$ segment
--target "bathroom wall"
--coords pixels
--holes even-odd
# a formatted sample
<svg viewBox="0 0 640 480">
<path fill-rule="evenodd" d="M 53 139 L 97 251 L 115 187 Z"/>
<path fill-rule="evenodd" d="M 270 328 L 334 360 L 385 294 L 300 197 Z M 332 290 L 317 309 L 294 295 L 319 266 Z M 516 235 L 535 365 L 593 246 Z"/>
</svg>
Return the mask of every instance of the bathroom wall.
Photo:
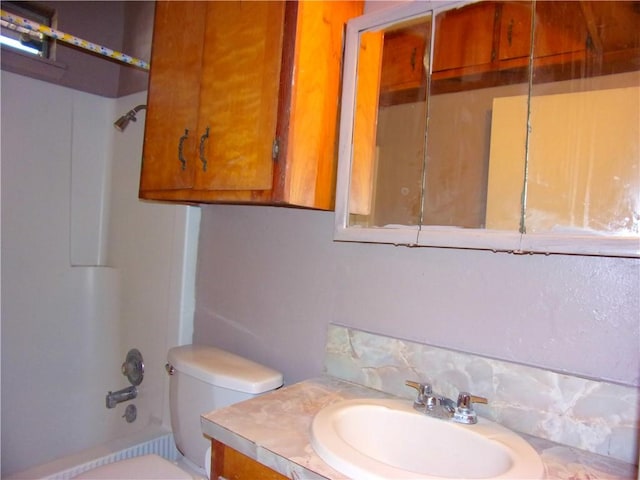
<svg viewBox="0 0 640 480">
<path fill-rule="evenodd" d="M 332 242 L 334 213 L 251 206 L 203 206 L 198 268 L 194 341 L 225 347 L 283 371 L 287 384 L 321 373 L 327 327 L 331 322 L 399 338 L 631 386 L 640 387 L 640 259 L 612 258 L 562 255 L 515 255 L 474 250 L 396 247 L 391 245 L 359 244 Z M 392 1 L 366 1 L 365 13 L 393 6 Z"/>
<path fill-rule="evenodd" d="M 270 207 L 203 205 L 196 292 L 195 341 L 223 347 L 283 371 L 287 384 L 321 374 L 327 326 L 330 322 L 423 343 L 636 387 L 640 385 L 640 259 L 553 255 L 518 255 L 459 249 L 413 248 L 371 244 L 343 243 L 332 241 L 334 213 Z"/>
<path fill-rule="evenodd" d="M 188 254 L 195 251 L 198 209 L 139 202 L 137 194 L 144 124 L 144 114 L 122 134 L 111 127 L 115 118 L 146 99 L 145 91 L 117 99 L 100 97 L 2 71 L 2 133 L 2 476 L 145 429 L 149 425 L 167 424 L 167 378 L 164 367 L 168 347 L 192 340 L 189 325 L 181 326 L 180 318 L 188 318 L 193 305 L 193 290 L 185 279 L 194 277 Z M 138 419 L 129 425 L 122 417 L 126 403 L 109 410 L 105 405 L 106 392 L 128 386 L 128 380 L 119 372 L 127 350 L 133 347 L 140 349 L 145 359 L 145 377 L 136 400 Z"/>
</svg>

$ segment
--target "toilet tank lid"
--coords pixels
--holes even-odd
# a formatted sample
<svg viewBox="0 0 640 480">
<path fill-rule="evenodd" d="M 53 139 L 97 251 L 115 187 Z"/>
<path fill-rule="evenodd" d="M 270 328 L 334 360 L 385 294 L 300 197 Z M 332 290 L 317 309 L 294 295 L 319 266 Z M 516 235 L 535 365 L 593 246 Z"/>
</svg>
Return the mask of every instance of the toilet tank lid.
<svg viewBox="0 0 640 480">
<path fill-rule="evenodd" d="M 168 362 L 179 372 L 191 376 L 200 380 L 219 387 L 252 394 L 257 394 L 278 388 L 283 384 L 283 377 L 281 373 L 245 358 L 215 347 L 204 345 L 185 345 L 170 349 L 168 353 Z"/>
</svg>

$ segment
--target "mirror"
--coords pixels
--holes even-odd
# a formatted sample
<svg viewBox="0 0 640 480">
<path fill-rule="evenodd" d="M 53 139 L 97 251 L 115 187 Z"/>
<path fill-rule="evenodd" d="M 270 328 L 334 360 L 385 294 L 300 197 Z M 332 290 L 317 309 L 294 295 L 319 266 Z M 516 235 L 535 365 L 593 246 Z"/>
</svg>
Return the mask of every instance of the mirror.
<svg viewBox="0 0 640 480">
<path fill-rule="evenodd" d="M 457 2 L 413 2 L 364 15 L 348 23 L 341 122 L 335 239 L 346 240 L 529 252 L 640 256 L 640 103 L 639 99 L 640 69 L 640 1 L 573 2 L 484 1 L 464 4 Z"/>
<path fill-rule="evenodd" d="M 391 224 L 419 226 L 421 219 L 422 182 L 424 168 L 425 136 L 428 106 L 427 102 L 428 74 L 431 40 L 431 15 L 427 14 L 407 21 L 362 32 L 360 36 L 356 88 L 352 165 L 352 178 L 349 201 L 350 225 L 382 227 Z"/>
</svg>

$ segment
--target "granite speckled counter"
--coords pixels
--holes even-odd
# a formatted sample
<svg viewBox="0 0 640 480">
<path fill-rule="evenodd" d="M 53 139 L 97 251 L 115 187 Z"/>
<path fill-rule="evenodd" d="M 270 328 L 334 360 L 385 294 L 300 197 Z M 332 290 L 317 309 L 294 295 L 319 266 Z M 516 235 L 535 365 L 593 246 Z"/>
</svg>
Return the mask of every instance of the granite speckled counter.
<svg viewBox="0 0 640 480">
<path fill-rule="evenodd" d="M 237 450 L 245 455 L 294 480 L 341 479 L 347 478 L 330 467 L 316 455 L 310 444 L 310 429 L 313 417 L 323 407 L 343 399 L 358 398 L 385 398 L 391 395 L 353 383 L 329 376 L 324 376 L 295 384 L 253 399 L 214 411 L 202 416 L 202 429 L 205 434 Z M 548 440 L 522 434 L 542 457 L 548 479 L 576 480 L 619 479 L 637 479 L 637 467 L 619 460 L 555 443 Z"/>
</svg>

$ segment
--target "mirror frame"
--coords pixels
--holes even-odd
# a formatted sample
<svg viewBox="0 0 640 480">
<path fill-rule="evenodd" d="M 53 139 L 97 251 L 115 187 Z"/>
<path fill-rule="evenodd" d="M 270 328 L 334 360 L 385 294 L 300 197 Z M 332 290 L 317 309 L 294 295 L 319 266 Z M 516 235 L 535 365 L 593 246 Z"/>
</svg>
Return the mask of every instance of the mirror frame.
<svg viewBox="0 0 640 480">
<path fill-rule="evenodd" d="M 360 33 L 373 28 L 382 28 L 431 12 L 434 19 L 438 13 L 476 2 L 470 1 L 409 1 L 402 4 L 380 9 L 350 20 L 346 27 L 343 79 L 342 107 L 340 121 L 334 236 L 334 240 L 370 243 L 382 243 L 399 245 L 487 250 L 514 253 L 570 254 L 623 257 L 640 257 L 640 236 L 601 234 L 555 233 L 524 233 L 509 231 L 442 226 L 427 226 L 367 227 L 349 226 L 349 192 L 350 188 L 356 80 Z"/>
</svg>

